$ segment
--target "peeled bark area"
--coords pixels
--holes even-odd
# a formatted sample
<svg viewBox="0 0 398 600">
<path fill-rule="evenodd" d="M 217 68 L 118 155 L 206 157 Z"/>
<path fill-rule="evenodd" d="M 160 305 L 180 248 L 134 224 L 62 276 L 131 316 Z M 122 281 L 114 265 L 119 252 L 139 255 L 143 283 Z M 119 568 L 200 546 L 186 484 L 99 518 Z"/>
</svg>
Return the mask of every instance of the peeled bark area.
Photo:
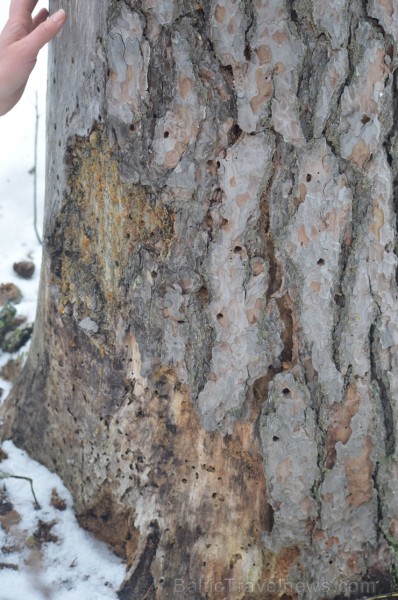
<svg viewBox="0 0 398 600">
<path fill-rule="evenodd" d="M 396 81 L 398 14 L 389 0 L 326 2 L 322 0 L 213 0 L 208 2 L 181 0 L 102 1 L 70 4 L 68 24 L 50 53 L 46 218 L 41 293 L 34 337 L 27 365 L 2 410 L 3 439 L 9 437 L 59 474 L 72 491 L 80 521 L 127 559 L 128 571 L 119 595 L 121 599 L 209 598 L 235 600 L 357 598 L 394 589 L 397 583 L 398 511 L 398 466 L 396 440 L 398 384 L 398 327 L 395 189 L 397 184 Z"/>
</svg>

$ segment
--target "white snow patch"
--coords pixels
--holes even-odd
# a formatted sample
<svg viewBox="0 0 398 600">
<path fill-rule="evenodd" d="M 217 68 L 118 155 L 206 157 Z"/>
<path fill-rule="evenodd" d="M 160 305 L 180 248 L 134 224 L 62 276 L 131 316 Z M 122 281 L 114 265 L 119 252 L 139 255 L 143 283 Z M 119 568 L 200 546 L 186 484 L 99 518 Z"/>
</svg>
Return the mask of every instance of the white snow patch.
<svg viewBox="0 0 398 600">
<path fill-rule="evenodd" d="M 46 599 L 67 600 L 108 599 L 117 600 L 116 590 L 124 578 L 125 567 L 121 560 L 112 553 L 105 544 L 98 541 L 90 534 L 79 527 L 72 508 L 72 497 L 58 476 L 50 472 L 44 467 L 30 458 L 25 452 L 17 448 L 10 440 L 1 445 L 9 457 L 0 463 L 0 472 L 30 477 L 33 481 L 34 490 L 41 508 L 36 511 L 29 481 L 10 478 L 3 479 L 2 483 L 6 488 L 8 499 L 21 517 L 21 521 L 11 527 L 8 533 L 0 527 L 0 562 L 19 566 L 18 572 L 4 567 L 1 571 L 1 583 L 0 600 L 42 600 Z M 35 564 L 34 559 L 34 550 L 25 544 L 37 529 L 39 519 L 46 523 L 57 520 L 50 532 L 58 538 L 57 542 L 45 542 L 41 548 L 41 556 Z M 50 503 L 53 488 L 57 491 L 59 497 L 66 501 L 67 510 L 61 511 L 53 507 Z M 4 552 L 4 548 L 11 547 L 16 544 L 20 548 L 15 552 Z M 33 560 L 34 566 L 25 565 Z M 47 590 L 47 597 L 42 593 L 43 589 Z"/>
</svg>

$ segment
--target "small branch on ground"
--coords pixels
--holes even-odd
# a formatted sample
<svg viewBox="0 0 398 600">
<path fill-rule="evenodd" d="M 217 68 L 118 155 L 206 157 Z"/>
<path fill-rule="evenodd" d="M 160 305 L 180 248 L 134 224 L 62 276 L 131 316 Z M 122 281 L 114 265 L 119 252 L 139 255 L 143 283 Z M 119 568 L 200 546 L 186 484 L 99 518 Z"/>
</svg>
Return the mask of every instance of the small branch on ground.
<svg viewBox="0 0 398 600">
<path fill-rule="evenodd" d="M 30 477 L 22 476 L 11 474 L 4 472 L 0 472 L 0 479 L 12 478 L 21 479 L 25 480 L 30 482 L 30 483 L 32 494 L 34 498 L 34 505 L 36 510 L 40 509 L 41 507 L 38 501 L 37 500 L 33 487 L 33 481 Z"/>
</svg>

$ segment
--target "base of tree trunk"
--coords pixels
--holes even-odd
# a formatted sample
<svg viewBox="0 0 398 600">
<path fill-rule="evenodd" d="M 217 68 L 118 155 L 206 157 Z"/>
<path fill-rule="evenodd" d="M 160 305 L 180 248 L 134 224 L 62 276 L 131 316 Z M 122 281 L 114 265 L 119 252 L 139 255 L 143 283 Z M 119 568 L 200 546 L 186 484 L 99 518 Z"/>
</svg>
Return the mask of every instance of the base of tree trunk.
<svg viewBox="0 0 398 600">
<path fill-rule="evenodd" d="M 395 194 L 398 180 L 397 75 L 398 12 L 390 1 L 258 0 L 198 0 L 106 0 L 71 4 L 68 21 L 50 52 L 45 243 L 38 316 L 28 362 L 1 412 L 3 440 L 8 437 L 61 476 L 73 495 L 79 520 L 127 561 L 128 573 L 119 594 L 121 599 L 316 600 L 372 597 L 398 588 L 398 458 L 396 436 L 398 413 L 398 304 Z"/>
</svg>

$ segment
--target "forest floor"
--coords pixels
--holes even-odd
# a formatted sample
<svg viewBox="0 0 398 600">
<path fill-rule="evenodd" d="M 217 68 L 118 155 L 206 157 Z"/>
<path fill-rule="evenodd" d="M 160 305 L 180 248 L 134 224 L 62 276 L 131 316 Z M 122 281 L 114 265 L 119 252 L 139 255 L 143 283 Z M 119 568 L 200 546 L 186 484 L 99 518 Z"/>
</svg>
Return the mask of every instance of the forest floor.
<svg viewBox="0 0 398 600">
<path fill-rule="evenodd" d="M 31 459 L 10 441 L 6 441 L 0 449 L 0 600 L 117 600 L 116 591 L 123 579 L 125 570 L 123 563 L 102 543 L 79 527 L 74 514 L 72 499 L 59 477 Z M 41 247 L 34 231 L 33 190 L 33 167 L 37 173 L 38 230 L 41 231 L 44 200 L 45 167 L 44 162 L 46 75 L 46 53 L 42 51 L 38 63 L 20 103 L 12 112 L 0 119 L 0 285 L 12 283 L 18 287 L 22 295 L 21 301 L 15 305 L 17 316 L 25 317 L 28 324 L 34 322 L 40 277 Z M 14 354 L 0 350 L 0 371 L 11 359 L 17 359 L 17 367 L 25 358 L 29 342 Z M 36 268 L 31 279 L 20 278 L 13 269 L 13 264 L 19 261 L 32 261 Z M 9 366 L 0 378 L 1 402 L 5 398 L 12 386 L 13 371 Z M 36 166 L 34 160 L 36 104 L 39 112 L 38 157 Z M 10 2 L 0 2 L 0 30 L 6 22 Z M 29 480 L 16 478 L 12 476 L 29 477 L 40 508 L 35 505 Z M 40 1 L 37 10 L 47 4 Z"/>
<path fill-rule="evenodd" d="M 72 498 L 59 477 L 34 461 L 23 451 L 17 448 L 10 440 L 2 444 L 0 455 L 0 510 L 0 600 L 105 600 L 117 598 L 116 591 L 124 576 L 124 565 L 104 544 L 99 542 L 90 534 L 79 527 L 74 514 Z M 12 477 L 8 474 L 29 477 L 33 484 L 33 494 L 29 480 Z"/>
</svg>

